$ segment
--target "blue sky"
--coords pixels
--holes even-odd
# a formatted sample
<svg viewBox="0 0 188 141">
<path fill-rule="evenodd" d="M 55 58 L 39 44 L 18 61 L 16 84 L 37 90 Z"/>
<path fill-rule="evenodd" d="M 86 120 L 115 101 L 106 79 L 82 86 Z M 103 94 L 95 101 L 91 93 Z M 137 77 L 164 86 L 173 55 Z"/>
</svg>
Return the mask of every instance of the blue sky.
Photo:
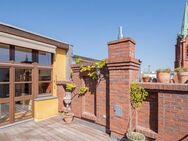
<svg viewBox="0 0 188 141">
<path fill-rule="evenodd" d="M 149 65 L 151 65 L 151 70 L 168 67 L 173 68 L 174 63 L 175 45 L 177 33 L 180 32 L 185 0 L 29 0 L 1 0 L 0 17 L 0 21 L 6 23 L 34 32 L 54 38 L 63 41 L 68 42 L 74 45 L 74 53 L 77 54 L 98 59 L 107 58 L 107 41 L 116 40 L 119 26 L 123 26 L 124 36 L 133 38 L 136 42 L 136 57 L 142 60 L 142 70 L 147 71 Z"/>
</svg>

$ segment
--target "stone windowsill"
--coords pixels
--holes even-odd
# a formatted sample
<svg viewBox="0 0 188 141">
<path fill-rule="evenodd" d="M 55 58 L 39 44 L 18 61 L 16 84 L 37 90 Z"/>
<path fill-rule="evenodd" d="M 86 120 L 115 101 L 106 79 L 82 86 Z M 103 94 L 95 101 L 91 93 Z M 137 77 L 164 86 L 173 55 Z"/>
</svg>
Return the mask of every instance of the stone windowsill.
<svg viewBox="0 0 188 141">
<path fill-rule="evenodd" d="M 53 95 L 49 96 L 40 96 L 34 99 L 34 101 L 41 101 L 46 100 L 57 99 L 57 96 L 51 96 Z"/>
</svg>

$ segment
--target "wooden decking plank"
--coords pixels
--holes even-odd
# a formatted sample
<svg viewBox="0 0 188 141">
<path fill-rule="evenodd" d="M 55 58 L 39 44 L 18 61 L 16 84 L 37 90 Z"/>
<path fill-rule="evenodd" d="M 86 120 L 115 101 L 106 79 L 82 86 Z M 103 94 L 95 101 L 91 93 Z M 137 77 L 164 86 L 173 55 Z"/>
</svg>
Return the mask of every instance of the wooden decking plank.
<svg viewBox="0 0 188 141">
<path fill-rule="evenodd" d="M 89 135 L 100 138 L 100 139 L 104 139 L 104 137 L 108 136 L 106 134 L 101 132 L 101 131 L 94 129 L 90 127 L 88 127 L 84 125 L 78 125 L 80 126 L 76 127 L 75 126 L 76 130 L 79 130 L 83 132 L 88 132 Z"/>
<path fill-rule="evenodd" d="M 5 129 L 0 129 L 0 140 L 7 141 L 111 141 L 111 139 L 104 133 L 91 127 L 77 123 L 66 124 L 63 122 L 61 117 L 56 117 L 44 121 L 38 122 L 30 121 L 26 123 L 22 124 L 15 125 L 11 127 L 3 128 Z"/>
</svg>

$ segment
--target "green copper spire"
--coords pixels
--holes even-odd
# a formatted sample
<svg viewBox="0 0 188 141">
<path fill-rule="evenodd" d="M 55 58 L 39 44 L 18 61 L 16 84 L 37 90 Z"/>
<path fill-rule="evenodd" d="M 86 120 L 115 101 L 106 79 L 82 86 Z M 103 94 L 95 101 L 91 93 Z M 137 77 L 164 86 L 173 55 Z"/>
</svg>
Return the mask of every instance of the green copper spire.
<svg viewBox="0 0 188 141">
<path fill-rule="evenodd" d="M 188 34 L 188 5 L 186 1 L 184 12 L 182 24 L 181 31 L 181 36 L 182 34 L 184 39 Z"/>
</svg>

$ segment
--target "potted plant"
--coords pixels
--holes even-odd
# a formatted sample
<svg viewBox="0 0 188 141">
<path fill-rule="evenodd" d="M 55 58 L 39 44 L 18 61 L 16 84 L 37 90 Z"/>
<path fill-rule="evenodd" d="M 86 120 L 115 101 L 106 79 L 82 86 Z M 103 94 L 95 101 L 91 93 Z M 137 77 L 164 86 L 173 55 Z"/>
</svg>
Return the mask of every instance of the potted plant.
<svg viewBox="0 0 188 141">
<path fill-rule="evenodd" d="M 64 110 L 63 115 L 63 119 L 65 123 L 71 123 L 72 122 L 74 117 L 74 113 L 72 113 L 72 112 L 68 110 Z"/>
<path fill-rule="evenodd" d="M 151 81 L 151 77 L 149 76 L 143 76 L 142 78 L 143 82 L 150 82 Z"/>
<path fill-rule="evenodd" d="M 187 83 L 188 79 L 188 68 L 185 68 L 179 67 L 175 69 L 175 72 L 177 72 L 178 82 L 181 83 Z"/>
<path fill-rule="evenodd" d="M 145 91 L 145 89 L 137 84 L 138 83 L 132 83 L 130 89 L 129 88 L 130 97 L 131 105 L 133 110 L 133 114 L 134 113 L 139 109 L 143 102 L 147 97 L 149 95 L 147 91 Z M 132 126 L 132 115 L 133 115 L 131 112 L 130 117 L 130 121 L 128 133 L 126 135 L 129 140 L 134 141 L 145 141 L 145 136 L 141 133 L 133 131 Z"/>
<path fill-rule="evenodd" d="M 170 72 L 171 70 L 167 68 L 168 69 L 158 69 L 157 72 L 157 81 L 163 83 L 169 83 L 170 81 Z"/>
<path fill-rule="evenodd" d="M 76 87 L 75 84 L 71 83 L 67 83 L 65 84 L 66 96 L 64 97 L 64 101 L 66 105 L 65 109 L 63 113 L 63 120 L 67 123 L 68 123 L 72 122 L 74 115 L 71 111 L 70 106 L 70 105 L 72 98 L 72 93 Z"/>
</svg>

